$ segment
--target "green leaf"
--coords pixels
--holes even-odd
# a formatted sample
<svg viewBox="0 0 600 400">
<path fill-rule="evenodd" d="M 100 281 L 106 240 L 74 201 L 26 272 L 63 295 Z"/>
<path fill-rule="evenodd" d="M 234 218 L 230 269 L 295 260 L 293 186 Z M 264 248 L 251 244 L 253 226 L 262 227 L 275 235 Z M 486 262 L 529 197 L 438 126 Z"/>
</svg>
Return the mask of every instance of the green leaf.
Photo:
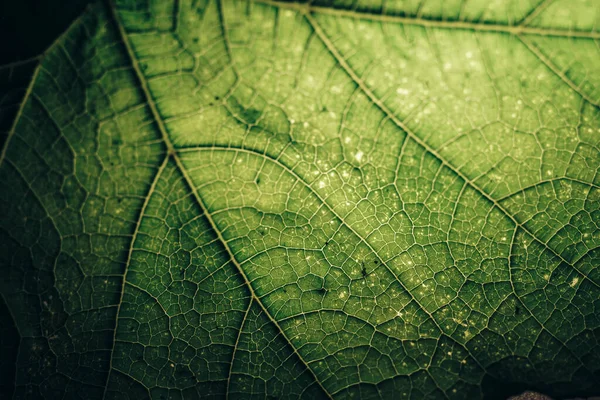
<svg viewBox="0 0 600 400">
<path fill-rule="evenodd" d="M 2 151 L 0 155 L 0 242 L 2 346 L 0 390 L 16 398 L 351 398 L 502 398 L 528 389 L 560 397 L 600 394 L 600 24 L 596 0 L 412 1 L 367 0 L 301 3 L 250 0 L 148 1 L 119 0 L 90 6 L 41 57 L 0 68 Z"/>
</svg>

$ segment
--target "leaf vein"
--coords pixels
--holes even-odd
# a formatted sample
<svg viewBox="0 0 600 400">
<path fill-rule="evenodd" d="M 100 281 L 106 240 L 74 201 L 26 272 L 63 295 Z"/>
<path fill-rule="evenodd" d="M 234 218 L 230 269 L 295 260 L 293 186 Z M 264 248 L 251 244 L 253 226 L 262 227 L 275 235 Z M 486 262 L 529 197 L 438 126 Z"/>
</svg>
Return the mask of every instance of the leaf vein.
<svg viewBox="0 0 600 400">
<path fill-rule="evenodd" d="M 402 287 L 410 297 L 419 307 L 432 321 L 440 331 L 441 334 L 446 336 L 458 345 L 464 348 L 469 355 L 471 354 L 468 348 L 458 342 L 453 338 L 445 334 L 443 330 L 430 312 L 426 310 L 408 289 L 397 274 L 392 270 L 366 239 L 361 236 L 353 227 L 346 223 L 340 215 L 300 176 L 294 171 L 277 159 L 262 153 L 242 148 L 232 147 L 224 147 L 214 146 L 212 147 L 203 147 L 187 148 L 183 150 L 187 152 L 194 151 L 215 151 L 213 150 L 243 152 L 264 157 L 277 165 L 293 176 L 297 181 L 302 183 L 326 208 L 362 242 L 366 245 L 370 252 L 374 254 L 388 271 Z M 471 356 L 484 371 L 485 369 L 475 357 Z"/>
<path fill-rule="evenodd" d="M 344 59 L 332 42 L 319 25 L 310 14 L 305 14 L 305 17 L 336 61 L 348 75 L 361 89 L 371 101 L 375 105 L 412 139 L 425 150 L 432 155 L 475 190 L 485 199 L 497 208 L 516 225 L 524 230 L 532 237 L 564 262 L 573 268 L 596 286 L 600 287 L 597 283 L 592 280 L 579 270 L 574 264 L 569 262 L 556 251 L 537 237 L 524 225 L 511 214 L 497 201 L 460 171 L 460 170 L 450 163 L 426 142 L 417 135 L 411 130 L 379 99 L 375 95 Z"/>
<path fill-rule="evenodd" d="M 318 6 L 307 3 L 302 3 L 284 2 L 273 0 L 249 0 L 250 2 L 269 5 L 284 9 L 292 9 L 304 14 L 314 13 L 384 22 L 401 23 L 405 25 L 412 25 L 426 27 L 448 29 L 455 29 L 476 31 L 505 33 L 510 35 L 527 34 L 543 36 L 565 37 L 587 39 L 600 39 L 600 32 L 531 27 L 523 25 L 493 24 L 455 20 L 441 20 L 423 18 L 418 15 L 414 17 L 408 17 L 397 15 L 376 14 L 368 11 L 348 10 L 337 8 Z"/>
<path fill-rule="evenodd" d="M 113 370 L 113 355 L 114 353 L 119 320 L 119 316 L 123 300 L 126 282 L 127 274 L 132 259 L 132 255 L 134 251 L 134 244 L 137 238 L 142 221 L 147 207 L 163 172 L 168 164 L 169 157 L 166 156 L 157 171 L 141 208 L 132 238 L 130 244 L 127 259 L 123 273 L 122 278 L 119 302 L 118 302 L 117 307 L 115 324 L 111 350 L 109 358 L 109 368 L 107 372 L 107 377 L 102 398 L 104 399 L 107 393 L 109 384 L 111 371 Z M 138 289 L 143 290 L 138 287 Z"/>
<path fill-rule="evenodd" d="M 117 10 L 113 2 L 110 1 L 111 14 L 119 31 L 121 39 L 124 45 L 135 72 L 136 76 L 148 105 L 166 146 L 168 154 L 165 161 L 172 157 L 190 190 L 214 232 L 222 243 L 228 255 L 246 284 L 251 294 L 251 297 L 256 300 L 259 305 L 269 319 L 281 333 L 290 347 L 304 365 L 327 396 L 331 398 L 330 394 L 323 386 L 307 363 L 297 351 L 281 327 L 268 311 L 260 299 L 256 294 L 245 273 L 235 258 L 227 242 L 223 237 L 221 232 L 218 228 L 192 181 L 173 146 L 162 118 L 159 113 L 145 78 L 142 72 L 125 30 L 119 19 Z"/>
<path fill-rule="evenodd" d="M 600 104 L 589 96 L 578 86 L 563 72 L 547 57 L 543 53 L 534 43 L 523 35 L 521 34 L 516 35 L 528 50 L 532 53 L 549 69 L 574 91 L 592 105 L 596 107 L 600 107 Z"/>
</svg>

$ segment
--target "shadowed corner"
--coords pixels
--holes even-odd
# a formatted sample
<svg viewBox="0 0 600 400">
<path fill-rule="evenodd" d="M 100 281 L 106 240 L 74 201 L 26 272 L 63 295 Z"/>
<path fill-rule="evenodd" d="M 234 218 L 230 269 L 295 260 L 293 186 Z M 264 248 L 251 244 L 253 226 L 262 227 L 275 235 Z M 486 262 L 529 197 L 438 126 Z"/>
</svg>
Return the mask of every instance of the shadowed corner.
<svg viewBox="0 0 600 400">
<path fill-rule="evenodd" d="M 24 0 L 22 1 L 5 1 L 0 3 L 0 37 L 10 39 L 3 41 L 0 53 L 0 65 L 27 59 L 40 55 L 83 11 L 86 6 L 92 1 L 88 0 L 66 0 L 59 2 L 47 0 Z"/>
<path fill-rule="evenodd" d="M 9 310 L 2 296 L 0 296 L 0 321 L 4 321 L 0 326 L 0 398 L 12 398 L 15 387 L 15 368 L 19 345 L 20 340 L 19 335 Z"/>
</svg>

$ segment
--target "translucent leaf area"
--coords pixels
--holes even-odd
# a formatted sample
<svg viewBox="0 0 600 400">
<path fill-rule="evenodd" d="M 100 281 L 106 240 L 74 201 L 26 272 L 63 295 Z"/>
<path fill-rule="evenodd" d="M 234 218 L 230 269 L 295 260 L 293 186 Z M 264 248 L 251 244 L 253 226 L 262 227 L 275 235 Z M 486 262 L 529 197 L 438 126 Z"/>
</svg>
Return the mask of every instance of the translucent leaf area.
<svg viewBox="0 0 600 400">
<path fill-rule="evenodd" d="M 309 3 L 262 0 L 117 0 L 91 4 L 41 56 L 0 67 L 0 350 L 0 397 L 20 399 L 293 399 L 456 399 L 501 398 L 531 390 L 559 398 L 600 395 L 600 2 L 594 0 L 316 0 Z"/>
</svg>

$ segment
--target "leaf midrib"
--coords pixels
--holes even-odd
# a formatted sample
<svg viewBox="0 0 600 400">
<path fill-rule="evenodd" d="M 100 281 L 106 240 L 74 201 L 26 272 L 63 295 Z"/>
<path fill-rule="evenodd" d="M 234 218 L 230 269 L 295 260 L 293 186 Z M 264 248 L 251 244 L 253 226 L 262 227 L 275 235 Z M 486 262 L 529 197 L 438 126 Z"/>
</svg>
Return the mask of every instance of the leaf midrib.
<svg viewBox="0 0 600 400">
<path fill-rule="evenodd" d="M 379 14 L 364 10 L 350 10 L 332 7 L 318 6 L 307 3 L 289 2 L 285 2 L 273 0 L 248 0 L 252 3 L 270 5 L 278 8 L 285 9 L 294 10 L 304 14 L 314 13 L 319 14 L 326 14 L 341 17 L 346 17 L 384 22 L 401 23 L 405 25 L 415 25 L 425 27 L 479 31 L 494 32 L 500 32 L 515 35 L 526 34 L 540 36 L 548 36 L 574 38 L 600 39 L 600 32 L 536 27 L 532 27 L 525 25 L 532 20 L 515 25 L 492 23 L 487 23 L 453 20 L 448 20 L 418 17 L 414 16 L 404 16 L 384 14 Z"/>
<path fill-rule="evenodd" d="M 218 239 L 223 245 L 229 257 L 243 280 L 251 295 L 251 303 L 255 300 L 270 321 L 282 335 L 292 351 L 306 368 L 323 392 L 331 399 L 332 395 L 323 385 L 310 366 L 304 359 L 290 340 L 281 326 L 274 318 L 256 293 L 245 272 L 236 258 L 228 243 L 222 235 L 221 231 L 216 224 L 181 160 L 178 151 L 171 142 L 169 135 L 151 94 L 147 81 L 140 68 L 139 63 L 129 41 L 127 33 L 119 19 L 115 5 L 110 1 L 110 10 L 131 63 L 147 103 L 161 134 L 164 143 L 167 148 L 167 155 L 162 163 L 167 164 L 169 159 L 173 159 L 179 171 L 182 175 L 194 197 Z M 472 356 L 468 348 L 458 342 L 453 338 L 445 334 L 433 316 L 428 312 L 405 286 L 399 278 L 388 266 L 384 264 L 386 268 L 404 289 L 411 298 L 428 316 L 440 330 L 440 334 L 447 337 L 465 350 L 476 363 L 484 370 L 478 360 Z M 351 227 L 342 220 L 318 194 L 313 192 L 327 208 L 331 210 L 337 218 L 353 232 L 359 240 L 366 244 L 370 251 L 380 259 L 378 254 L 365 239 L 361 236 Z M 125 281 L 129 260 L 123 275 L 123 283 Z M 143 211 L 136 227 L 136 232 L 143 217 Z M 305 184 L 304 180 L 292 172 L 295 177 Z M 146 202 L 152 194 L 152 190 L 149 190 Z M 108 387 L 109 374 L 105 389 Z M 159 172 L 154 179 L 158 180 Z M 117 322 L 119 317 L 117 312 Z M 133 240 L 131 246 L 133 249 Z"/>
<path fill-rule="evenodd" d="M 299 175 L 291 168 L 282 162 L 277 158 L 254 150 L 242 147 L 222 146 L 216 146 L 204 147 L 198 146 L 178 149 L 178 153 L 209 151 L 239 152 L 262 157 L 266 160 L 273 163 L 291 175 L 311 192 L 324 206 L 329 211 L 339 220 L 341 224 L 348 228 L 357 239 L 366 245 L 369 250 L 380 262 L 401 286 L 411 299 L 429 318 L 436 326 L 440 330 L 440 334 L 464 349 L 469 356 L 486 372 L 486 369 L 464 344 L 461 343 L 451 336 L 445 333 L 433 315 L 437 310 L 429 312 L 404 284 L 398 275 L 388 266 L 386 262 L 365 238 L 361 235 L 339 215 L 325 199 L 321 197 L 319 193 L 312 188 L 304 178 Z M 512 289 L 512 293 L 519 302 L 530 314 L 541 327 L 541 331 L 545 331 L 567 349 L 572 353 L 563 341 L 550 332 L 543 322 L 538 319 L 535 314 L 523 301 L 516 293 L 511 277 L 510 281 Z M 509 258 L 512 253 L 512 248 L 514 244 L 514 238 L 519 226 L 515 226 L 513 230 L 513 236 L 511 240 Z M 465 188 L 468 184 L 465 182 L 461 191 L 456 200 L 456 204 L 458 204 Z M 583 366 L 585 364 L 576 356 L 575 356 Z M 258 296 L 256 299 L 258 303 L 262 304 Z M 270 314 L 264 307 L 263 309 L 266 313 Z M 286 336 L 282 329 L 282 334 Z M 370 324 L 367 320 L 366 323 Z"/>
<path fill-rule="evenodd" d="M 384 102 L 377 98 L 375 95 L 344 59 L 327 35 L 323 31 L 320 26 L 312 17 L 310 13 L 306 13 L 304 17 L 333 57 L 353 81 L 370 100 L 377 107 L 402 130 L 413 140 L 427 152 L 431 154 L 456 175 L 465 182 L 465 185 L 472 187 L 478 194 L 488 201 L 512 221 L 515 226 L 510 245 L 509 260 L 512 253 L 512 249 L 518 228 L 520 228 L 524 231 L 562 261 L 573 268 L 581 275 L 595 286 L 600 287 L 599 285 L 576 267 L 575 263 L 570 263 L 546 243 L 536 237 L 524 224 L 519 221 L 502 206 L 498 201 L 494 199 L 474 182 L 466 176 L 457 168 L 447 161 L 434 149 L 411 130 L 398 118 L 387 107 Z M 571 350 L 557 337 L 547 329 L 517 294 L 514 288 L 514 284 L 512 280 L 512 273 L 509 267 L 510 281 L 513 293 L 518 301 L 524 306 L 540 326 L 573 354 Z M 584 365 L 580 358 L 576 356 L 581 365 Z M 460 197 L 455 201 L 460 202 Z M 432 316 L 432 320 L 437 324 Z"/>
<path fill-rule="evenodd" d="M 515 224 L 517 228 L 522 229 L 559 259 L 573 268 L 585 278 L 589 280 L 595 286 L 600 287 L 600 286 L 577 268 L 574 263 L 571 263 L 546 243 L 541 240 L 522 223 L 506 210 L 503 206 L 457 168 L 443 157 L 425 141 L 409 128 L 379 99 L 356 73 L 339 52 L 314 18 L 309 14 L 303 15 L 335 60 L 353 81 L 370 100 L 379 109 L 399 128 L 403 131 L 424 150 L 432 155 L 478 193 L 481 196 L 488 201 L 499 210 Z"/>
<path fill-rule="evenodd" d="M 111 1 L 111 10 L 120 34 L 137 77 L 154 119 L 160 131 L 168 152 L 166 159 L 172 158 L 194 196 L 195 199 L 219 240 L 223 243 L 228 255 L 246 284 L 251 295 L 251 303 L 255 300 L 267 317 L 280 332 L 292 350 L 304 365 L 325 394 L 331 398 L 331 394 L 326 390 L 311 368 L 288 338 L 284 331 L 265 306 L 254 290 L 245 272 L 235 257 L 227 242 L 209 212 L 179 156 L 178 151 L 172 143 L 169 136 L 163 120 L 159 113 L 144 75 L 139 67 L 138 61 L 129 41 L 127 33 L 119 20 L 117 12 Z M 511 219 L 515 225 L 515 230 L 520 227 L 536 240 L 567 264 L 572 265 L 536 237 L 486 193 L 443 158 L 433 149 L 407 128 L 366 86 L 347 64 L 310 14 L 304 13 L 305 17 L 335 59 L 357 85 L 370 99 L 377 106 L 400 128 L 411 138 L 469 185 Z M 366 244 L 373 254 L 380 258 L 378 254 L 365 239 L 344 222 L 316 192 L 311 190 L 334 215 L 354 233 L 356 237 Z M 439 329 L 437 321 L 404 286 L 403 282 L 399 278 L 388 266 L 384 264 L 386 268 L 392 274 L 413 300 L 430 318 Z M 443 332 L 440 327 L 440 333 L 462 347 L 470 354 L 468 349 Z M 288 168 L 284 168 L 302 182 L 307 183 Z M 485 370 L 479 363 L 477 359 L 471 355 L 471 358 Z M 541 327 L 554 337 L 539 321 Z M 587 279 L 586 275 L 578 271 Z"/>
<path fill-rule="evenodd" d="M 171 158 L 175 163 L 177 168 L 182 175 L 193 196 L 216 236 L 226 251 L 228 256 L 242 278 L 251 295 L 250 304 L 255 300 L 270 321 L 280 332 L 292 351 L 299 359 L 328 398 L 332 398 L 330 394 L 324 387 L 309 365 L 288 338 L 284 331 L 268 310 L 255 292 L 245 272 L 235 257 L 228 243 L 209 212 L 202 198 L 199 194 L 170 139 L 163 120 L 158 111 L 145 77 L 142 72 L 125 30 L 119 18 L 117 9 L 112 0 L 108 0 L 108 5 L 110 9 L 110 14 L 113 19 L 125 48 L 130 61 L 154 120 L 158 127 L 167 150 L 167 154 L 163 162 L 165 166 Z M 127 270 L 130 264 L 128 260 L 123 276 L 123 283 L 125 282 Z M 143 209 L 136 227 L 136 233 L 143 217 Z M 105 393 L 108 386 L 110 374 L 109 369 L 105 389 Z M 154 183 L 159 179 L 161 169 L 154 178 Z M 152 196 L 152 189 L 147 195 L 146 202 Z M 133 240 L 129 248 L 133 249 Z M 231 363 L 235 356 L 235 348 Z M 117 322 L 120 317 L 117 312 Z M 115 341 L 113 341 L 112 355 Z"/>
</svg>

